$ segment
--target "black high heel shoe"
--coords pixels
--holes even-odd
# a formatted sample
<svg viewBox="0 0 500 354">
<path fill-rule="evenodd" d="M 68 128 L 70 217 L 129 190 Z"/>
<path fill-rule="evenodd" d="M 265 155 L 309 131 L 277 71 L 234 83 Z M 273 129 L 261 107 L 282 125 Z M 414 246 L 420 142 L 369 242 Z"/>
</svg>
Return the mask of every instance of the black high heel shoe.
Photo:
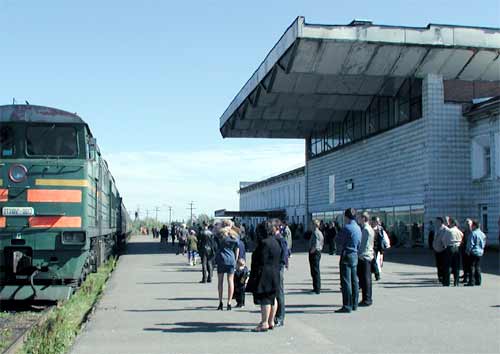
<svg viewBox="0 0 500 354">
<path fill-rule="evenodd" d="M 224 303 L 220 302 L 218 308 L 216 309 L 222 311 L 223 309 L 223 304 Z"/>
<path fill-rule="evenodd" d="M 227 304 L 227 310 L 230 311 L 232 310 L 232 308 L 231 304 Z"/>
</svg>

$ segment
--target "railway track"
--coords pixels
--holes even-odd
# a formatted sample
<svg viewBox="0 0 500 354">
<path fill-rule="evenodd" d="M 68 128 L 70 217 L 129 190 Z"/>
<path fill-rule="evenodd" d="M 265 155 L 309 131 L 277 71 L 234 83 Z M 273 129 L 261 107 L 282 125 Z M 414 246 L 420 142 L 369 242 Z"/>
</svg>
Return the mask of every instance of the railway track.
<svg viewBox="0 0 500 354">
<path fill-rule="evenodd" d="M 14 354 L 18 352 L 22 346 L 30 330 L 35 326 L 43 322 L 54 307 L 54 305 L 39 305 L 41 306 L 29 305 L 20 306 L 9 308 L 2 304 L 3 311 L 7 310 L 7 312 L 0 312 L 0 352 L 3 354 Z"/>
</svg>

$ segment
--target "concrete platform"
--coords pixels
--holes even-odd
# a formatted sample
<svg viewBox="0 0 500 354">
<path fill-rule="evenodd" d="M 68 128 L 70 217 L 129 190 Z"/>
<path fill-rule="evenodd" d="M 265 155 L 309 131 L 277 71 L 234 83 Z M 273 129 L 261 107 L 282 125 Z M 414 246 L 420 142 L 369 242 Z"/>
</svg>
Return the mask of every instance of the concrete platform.
<svg viewBox="0 0 500 354">
<path fill-rule="evenodd" d="M 306 253 L 296 253 L 291 260 L 291 268 L 286 274 L 287 309 L 286 326 L 266 333 L 254 333 L 250 331 L 259 320 L 258 307 L 254 306 L 251 296 L 247 295 L 246 309 L 219 312 L 215 310 L 218 305 L 216 283 L 198 284 L 201 277 L 199 266 L 189 267 L 186 258 L 173 254 L 171 247 L 160 251 L 160 245 L 149 237 L 142 236 L 133 238 L 127 255 L 123 256 L 95 313 L 74 346 L 72 354 L 176 353 L 406 353 L 500 353 L 500 278 L 498 274 L 498 252 L 490 256 L 487 263 L 492 265 L 492 273 L 483 274 L 483 287 L 443 288 L 436 283 L 434 269 L 426 265 L 433 259 L 425 250 L 416 250 L 416 256 L 409 250 L 396 250 L 387 255 L 382 280 L 374 285 L 374 306 L 360 309 L 353 314 L 334 314 L 334 310 L 340 307 L 341 297 L 339 290 L 338 257 L 324 254 L 321 262 L 323 289 L 321 296 L 307 293 L 311 287 Z"/>
</svg>

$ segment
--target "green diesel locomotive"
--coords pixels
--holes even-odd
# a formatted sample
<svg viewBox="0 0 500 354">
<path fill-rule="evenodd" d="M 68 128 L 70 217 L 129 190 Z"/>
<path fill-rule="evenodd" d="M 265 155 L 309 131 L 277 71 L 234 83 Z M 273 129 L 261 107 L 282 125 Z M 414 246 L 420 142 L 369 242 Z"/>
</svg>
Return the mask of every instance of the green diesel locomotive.
<svg viewBox="0 0 500 354">
<path fill-rule="evenodd" d="M 95 271 L 99 265 L 125 245 L 131 230 L 131 221 L 107 165 L 101 154 L 88 126 L 78 115 L 49 107 L 26 105 L 0 105 L 0 300 L 52 300 L 67 299 L 88 274 Z"/>
</svg>

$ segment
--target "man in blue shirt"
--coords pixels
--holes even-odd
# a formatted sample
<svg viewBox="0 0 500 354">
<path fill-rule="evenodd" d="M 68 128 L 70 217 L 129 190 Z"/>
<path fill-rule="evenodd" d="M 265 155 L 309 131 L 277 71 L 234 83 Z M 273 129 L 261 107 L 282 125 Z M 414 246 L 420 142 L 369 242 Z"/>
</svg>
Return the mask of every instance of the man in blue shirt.
<svg viewBox="0 0 500 354">
<path fill-rule="evenodd" d="M 358 254 L 362 233 L 360 228 L 356 221 L 356 210 L 352 208 L 347 208 L 344 213 L 344 226 L 337 237 L 336 241 L 337 245 L 337 251 L 340 256 L 340 260 L 339 264 L 343 306 L 334 312 L 343 313 L 349 313 L 356 310 L 358 305 L 358 299 L 359 287 L 357 274 Z"/>
<path fill-rule="evenodd" d="M 484 253 L 484 249 L 486 241 L 486 237 L 484 233 L 480 230 L 478 221 L 473 219 L 471 227 L 472 231 L 467 241 L 466 248 L 466 253 L 470 258 L 470 265 L 469 283 L 464 285 L 467 286 L 481 285 L 481 276 L 480 261 Z"/>
</svg>

